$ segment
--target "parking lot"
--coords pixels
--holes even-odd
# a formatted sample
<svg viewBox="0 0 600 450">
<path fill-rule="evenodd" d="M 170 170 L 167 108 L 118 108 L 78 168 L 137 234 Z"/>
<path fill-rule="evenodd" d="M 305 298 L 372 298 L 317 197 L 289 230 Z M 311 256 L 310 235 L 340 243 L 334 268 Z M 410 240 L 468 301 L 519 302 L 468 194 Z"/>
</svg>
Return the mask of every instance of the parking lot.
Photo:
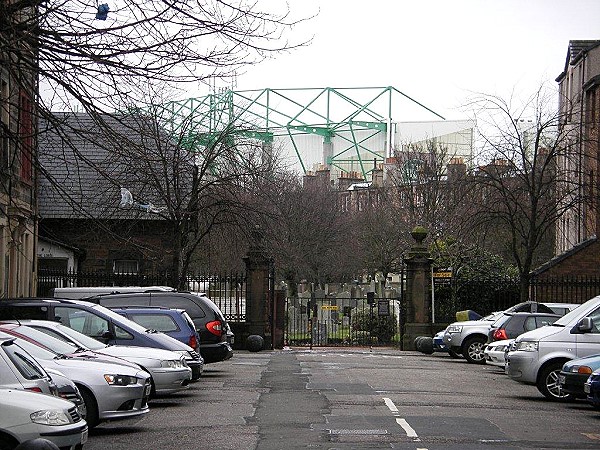
<svg viewBox="0 0 600 450">
<path fill-rule="evenodd" d="M 324 448 L 330 449 L 371 448 L 435 449 L 513 449 L 517 448 L 580 449 L 600 449 L 600 413 L 582 401 L 567 403 L 555 403 L 544 400 L 535 387 L 513 382 L 498 367 L 471 365 L 442 353 L 428 355 L 391 349 L 321 348 L 252 353 L 238 351 L 232 359 L 207 366 L 201 379 L 186 392 L 152 400 L 150 413 L 138 423 L 115 422 L 101 425 L 91 432 L 86 449 L 163 449 L 194 448 L 239 449 Z"/>
</svg>

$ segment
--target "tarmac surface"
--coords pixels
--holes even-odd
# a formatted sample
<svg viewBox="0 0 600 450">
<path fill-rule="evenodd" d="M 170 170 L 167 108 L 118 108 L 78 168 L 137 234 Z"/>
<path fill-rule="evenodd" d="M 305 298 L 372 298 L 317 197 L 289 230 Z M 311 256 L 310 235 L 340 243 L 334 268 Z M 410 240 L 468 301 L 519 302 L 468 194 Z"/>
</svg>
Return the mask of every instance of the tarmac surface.
<svg viewBox="0 0 600 450">
<path fill-rule="evenodd" d="M 101 425 L 91 432 L 85 450 L 153 449 L 368 449 L 377 448 L 428 449 L 600 449 L 600 413 L 585 402 L 555 403 L 546 401 L 535 387 L 516 383 L 496 367 L 472 365 L 444 354 L 427 355 L 388 348 L 296 348 L 253 353 L 238 350 L 229 361 L 206 365 L 202 378 L 184 392 L 150 401 L 151 412 L 137 423 L 115 422 Z"/>
</svg>

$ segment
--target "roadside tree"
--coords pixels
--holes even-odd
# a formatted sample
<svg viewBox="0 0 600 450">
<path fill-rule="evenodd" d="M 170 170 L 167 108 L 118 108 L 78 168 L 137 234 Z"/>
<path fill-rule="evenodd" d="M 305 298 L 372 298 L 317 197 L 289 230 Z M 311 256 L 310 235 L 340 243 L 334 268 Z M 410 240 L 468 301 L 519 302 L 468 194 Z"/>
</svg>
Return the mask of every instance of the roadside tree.
<svg viewBox="0 0 600 450">
<path fill-rule="evenodd" d="M 561 117 L 556 111 L 551 100 L 553 94 L 541 88 L 524 103 L 518 105 L 506 99 L 491 95 L 482 95 L 475 98 L 468 105 L 477 117 L 482 146 L 479 152 L 481 159 L 490 163 L 480 166 L 471 178 L 473 184 L 468 199 L 472 206 L 471 213 L 466 219 L 472 229 L 491 237 L 504 246 L 518 270 L 520 283 L 520 295 L 522 300 L 527 300 L 531 269 L 552 254 L 556 223 L 567 211 L 583 201 L 577 180 L 582 180 L 582 176 L 575 176 L 580 167 L 574 159 L 577 153 L 572 151 L 578 140 L 575 132 L 559 127 Z"/>
</svg>

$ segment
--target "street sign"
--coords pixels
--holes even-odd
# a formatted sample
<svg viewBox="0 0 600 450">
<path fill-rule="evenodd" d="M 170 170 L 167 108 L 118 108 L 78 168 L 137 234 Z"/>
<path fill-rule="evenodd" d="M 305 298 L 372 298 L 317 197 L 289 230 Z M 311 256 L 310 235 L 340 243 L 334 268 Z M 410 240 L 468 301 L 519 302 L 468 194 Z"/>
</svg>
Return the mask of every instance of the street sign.
<svg viewBox="0 0 600 450">
<path fill-rule="evenodd" d="M 322 305 L 321 308 L 322 310 L 326 310 L 335 311 L 339 310 L 339 306 L 335 305 Z"/>
<path fill-rule="evenodd" d="M 379 300 L 377 303 L 378 311 L 378 315 L 381 316 L 389 316 L 390 314 L 389 305 L 389 301 L 387 300 Z"/>
</svg>

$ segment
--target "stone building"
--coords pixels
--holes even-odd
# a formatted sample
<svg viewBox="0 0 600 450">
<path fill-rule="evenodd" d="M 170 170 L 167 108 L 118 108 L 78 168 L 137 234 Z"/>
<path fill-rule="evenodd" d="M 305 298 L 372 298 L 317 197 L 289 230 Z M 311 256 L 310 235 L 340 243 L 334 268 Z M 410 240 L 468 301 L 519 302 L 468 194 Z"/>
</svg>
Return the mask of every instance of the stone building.
<svg viewBox="0 0 600 450">
<path fill-rule="evenodd" d="M 25 71 L 24 66 L 15 55 L 4 48 L 0 48 L 0 297 L 21 297 L 35 294 L 36 272 L 35 248 L 36 244 L 36 173 L 34 165 L 36 158 L 36 114 L 34 100 L 37 95 L 37 81 L 34 75 Z M 3 23 L 14 23 L 14 28 L 3 29 L 1 33 L 12 33 L 20 26 L 18 22 L 27 19 L 27 11 L 19 9 L 19 14 L 6 18 Z M 33 59 L 34 53 L 28 48 L 20 48 L 23 54 Z M 28 45 L 21 40 L 21 47 Z"/>
</svg>

